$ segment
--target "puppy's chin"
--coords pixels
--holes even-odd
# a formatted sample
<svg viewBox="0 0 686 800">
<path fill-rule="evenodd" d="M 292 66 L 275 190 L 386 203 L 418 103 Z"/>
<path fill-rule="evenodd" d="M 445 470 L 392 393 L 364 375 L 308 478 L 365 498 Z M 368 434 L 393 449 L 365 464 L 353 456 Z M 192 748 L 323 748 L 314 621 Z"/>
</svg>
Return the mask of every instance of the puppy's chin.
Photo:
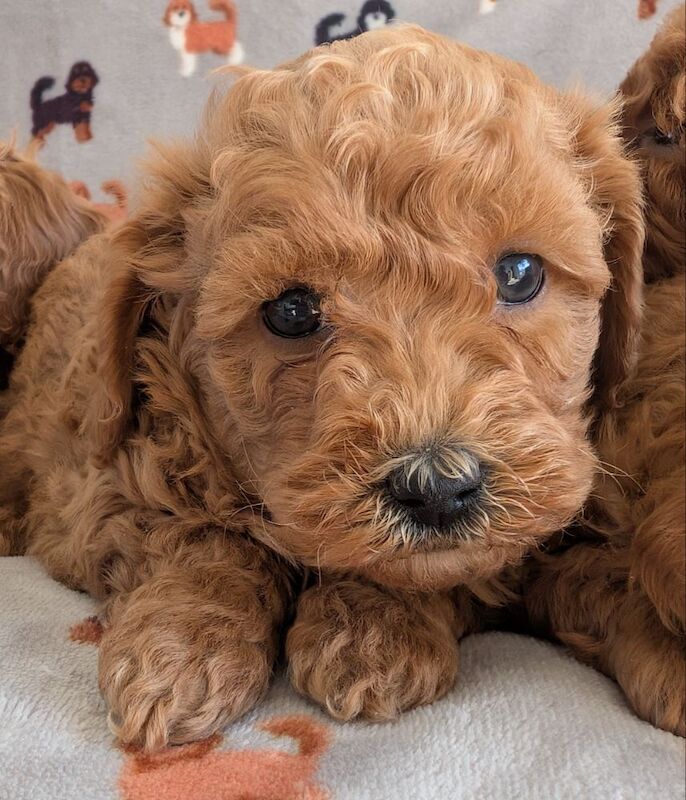
<svg viewBox="0 0 686 800">
<path fill-rule="evenodd" d="M 429 551 L 417 551 L 388 558 L 380 558 L 359 568 L 360 574 L 381 584 L 391 587 L 422 591 L 448 590 L 460 585 L 468 586 L 494 578 L 508 565 L 518 563 L 529 548 L 523 543 L 514 542 L 506 546 L 500 545 L 491 546 L 482 542 L 464 542 L 451 548 Z"/>
<path fill-rule="evenodd" d="M 531 539 L 512 536 L 511 540 L 490 541 L 487 532 L 468 540 L 461 535 L 436 537 L 423 543 L 414 542 L 410 545 L 400 531 L 397 536 L 390 536 L 387 530 L 383 530 L 383 541 L 379 530 L 361 525 L 341 535 L 322 538 L 321 533 L 305 531 L 301 526 L 296 537 L 283 536 L 286 530 L 293 530 L 293 526 L 275 514 L 272 519 L 261 518 L 260 525 L 253 528 L 253 536 L 288 559 L 310 569 L 332 573 L 354 573 L 388 587 L 421 591 L 449 590 L 459 585 L 469 586 L 493 578 L 507 566 L 519 563 L 531 547 Z"/>
</svg>

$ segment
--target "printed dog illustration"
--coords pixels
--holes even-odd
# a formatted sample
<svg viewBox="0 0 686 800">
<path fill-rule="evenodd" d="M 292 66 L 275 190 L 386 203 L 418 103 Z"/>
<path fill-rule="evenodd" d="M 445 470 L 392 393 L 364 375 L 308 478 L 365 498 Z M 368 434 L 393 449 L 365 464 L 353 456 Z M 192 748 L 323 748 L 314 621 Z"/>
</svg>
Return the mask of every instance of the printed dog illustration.
<svg viewBox="0 0 686 800">
<path fill-rule="evenodd" d="M 329 793 L 313 781 L 319 761 L 329 744 L 329 733 L 325 727 L 307 716 L 287 716 L 272 719 L 260 725 L 261 729 L 276 736 L 289 736 L 297 742 L 298 750 L 295 754 L 274 750 L 257 750 L 253 749 L 226 751 L 216 749 L 222 739 L 219 735 L 181 748 L 168 749 L 156 754 L 144 754 L 127 747 L 129 758 L 119 781 L 124 800 L 190 800 L 269 800 L 327 800 Z"/>
<path fill-rule="evenodd" d="M 349 39 L 368 31 L 381 28 L 396 18 L 395 12 L 390 3 L 385 0 L 368 0 L 362 7 L 357 19 L 357 27 L 348 33 L 336 34 L 335 29 L 341 26 L 345 19 L 345 14 L 335 13 L 325 16 L 318 24 L 315 31 L 315 44 L 319 45 Z"/>
<path fill-rule="evenodd" d="M 242 63 L 244 55 L 242 46 L 237 39 L 237 10 L 232 0 L 211 0 L 209 6 L 211 10 L 223 13 L 226 19 L 203 22 L 199 21 L 194 4 L 188 0 L 171 0 L 164 16 L 164 23 L 168 26 L 171 44 L 181 55 L 180 74 L 185 77 L 191 77 L 196 71 L 198 54 L 210 52 L 226 57 L 226 64 L 235 65 Z"/>
<path fill-rule="evenodd" d="M 70 123 L 74 127 L 75 137 L 78 142 L 86 142 L 93 138 L 90 126 L 91 113 L 94 106 L 93 90 L 99 81 L 98 75 L 88 61 L 83 61 L 73 64 L 65 84 L 66 92 L 60 96 L 47 100 L 43 100 L 43 93 L 55 84 L 54 78 L 47 76 L 38 79 L 31 90 L 30 99 L 33 124 L 32 133 L 35 138 L 41 141 L 59 124 Z"/>
</svg>

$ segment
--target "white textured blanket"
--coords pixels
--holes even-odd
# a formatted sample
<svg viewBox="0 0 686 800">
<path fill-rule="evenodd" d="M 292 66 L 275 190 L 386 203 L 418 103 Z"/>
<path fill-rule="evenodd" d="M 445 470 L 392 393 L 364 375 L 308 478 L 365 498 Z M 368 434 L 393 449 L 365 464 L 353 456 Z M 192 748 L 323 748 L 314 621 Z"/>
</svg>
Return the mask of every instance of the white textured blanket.
<svg viewBox="0 0 686 800">
<path fill-rule="evenodd" d="M 635 719 L 617 687 L 609 680 L 572 660 L 563 650 L 546 643 L 502 633 L 470 637 L 463 643 L 460 685 L 445 700 L 407 714 L 394 724 L 336 724 L 299 697 L 279 678 L 262 706 L 215 740 L 146 759 L 118 750 L 108 730 L 96 679 L 97 646 L 87 641 L 97 630 L 92 623 L 78 626 L 96 610 L 93 601 L 50 580 L 35 561 L 25 558 L 0 558 L 0 800 L 452 800 L 456 798 L 550 800 L 554 798 L 675 800 L 685 796 L 684 741 Z"/>
</svg>

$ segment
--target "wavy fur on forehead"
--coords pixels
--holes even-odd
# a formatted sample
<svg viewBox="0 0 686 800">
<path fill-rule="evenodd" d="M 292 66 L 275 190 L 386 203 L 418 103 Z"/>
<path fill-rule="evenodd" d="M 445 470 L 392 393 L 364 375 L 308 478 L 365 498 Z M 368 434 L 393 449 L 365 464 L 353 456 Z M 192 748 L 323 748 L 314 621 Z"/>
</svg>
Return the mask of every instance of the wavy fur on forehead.
<svg viewBox="0 0 686 800">
<path fill-rule="evenodd" d="M 543 84 L 525 67 L 408 26 L 399 26 L 351 41 L 316 50 L 276 70 L 248 72 L 224 96 L 216 95 L 208 110 L 200 143 L 207 148 L 213 186 L 228 187 L 224 196 L 244 225 L 250 223 L 250 210 L 259 206 L 262 221 L 266 204 L 279 220 L 279 208 L 297 218 L 306 197 L 293 196 L 292 185 L 305 171 L 308 180 L 316 176 L 307 163 L 324 161 L 331 170 L 329 184 L 321 188 L 343 187 L 331 202 L 344 201 L 346 212 L 392 216 L 413 206 L 409 190 L 422 195 L 428 211 L 445 213 L 445 198 L 460 197 L 460 179 L 444 166 L 469 166 L 482 193 L 497 176 L 498 163 L 503 159 L 519 170 L 525 168 L 514 155 L 539 146 L 543 135 L 562 158 L 592 155 L 583 151 L 584 128 L 607 125 L 616 111 L 600 105 L 597 110 L 580 93 L 563 97 Z M 423 229 L 431 225 L 431 212 L 417 221 Z M 461 133 L 459 143 L 451 133 L 459 126 Z"/>
<path fill-rule="evenodd" d="M 411 26 L 397 26 L 316 50 L 274 70 L 228 69 L 241 76 L 230 90 L 213 92 L 193 147 L 160 148 L 160 158 L 149 162 L 149 172 L 160 193 L 143 208 L 143 215 L 169 202 L 172 214 L 192 200 L 211 199 L 220 216 L 230 204 L 236 222 L 245 228 L 250 224 L 239 212 L 260 205 L 262 225 L 281 221 L 264 215 L 263 200 L 278 208 L 281 189 L 288 194 L 282 210 L 301 220 L 299 204 L 307 199 L 289 191 L 293 184 L 304 186 L 303 172 L 312 178 L 307 156 L 314 166 L 324 159 L 336 183 L 349 191 L 335 199 L 374 203 L 373 209 L 361 204 L 360 212 L 396 213 L 397 206 L 388 207 L 387 200 L 415 183 L 430 159 L 434 164 L 454 156 L 471 163 L 487 186 L 500 156 L 522 169 L 508 151 L 515 143 L 518 150 L 540 146 L 540 136 L 546 136 L 561 158 L 578 158 L 582 176 L 586 170 L 589 201 L 595 203 L 593 168 L 616 152 L 600 152 L 608 129 L 614 131 L 619 105 L 595 104 L 579 91 L 564 95 L 541 83 L 527 67 L 450 41 Z M 459 123 L 462 135 L 459 144 L 449 134 Z M 430 189 L 441 201 L 444 187 L 440 183 Z M 611 217 L 603 221 L 610 231 Z"/>
<path fill-rule="evenodd" d="M 409 262 L 421 263 L 421 237 L 444 236 L 454 203 L 465 200 L 460 169 L 473 170 L 480 195 L 499 198 L 487 210 L 506 226 L 509 204 L 495 168 L 505 157 L 514 169 L 527 169 L 526 153 L 538 147 L 542 129 L 560 161 L 575 164 L 578 181 L 560 186 L 542 174 L 548 192 L 574 192 L 594 214 L 613 282 L 603 302 L 601 339 L 594 366 L 594 404 L 603 408 L 615 403 L 615 389 L 634 362 L 641 303 L 640 257 L 643 229 L 636 198 L 636 173 L 623 156 L 617 125 L 618 105 L 595 103 L 578 92 L 561 94 L 543 85 L 526 67 L 458 44 L 412 26 L 395 26 L 311 52 L 273 71 L 246 70 L 229 91 L 214 93 L 194 143 L 162 147 L 148 165 L 148 186 L 138 213 L 114 238 L 120 272 L 109 291 L 103 341 L 102 393 L 96 404 L 94 436 L 95 454 L 106 461 L 122 438 L 130 412 L 133 342 L 144 315 L 155 298 L 166 292 L 198 294 L 210 261 L 190 258 L 189 241 L 203 243 L 197 250 L 211 254 L 217 233 L 232 234 L 237 245 L 241 235 L 296 225 L 304 248 L 311 242 L 337 259 L 343 245 L 371 254 L 382 252 L 391 233 L 383 220 L 404 214 L 419 235 L 405 237 L 401 244 Z M 580 230 L 595 235 L 585 219 L 565 233 L 551 216 L 544 198 L 531 198 L 530 219 L 557 231 L 561 244 Z M 458 144 L 448 133 L 458 120 L 464 133 Z M 320 222 L 345 218 L 344 236 L 333 225 Z M 371 214 L 382 224 L 373 230 L 363 222 Z M 470 224 L 487 228 L 488 221 L 475 215 Z"/>
</svg>

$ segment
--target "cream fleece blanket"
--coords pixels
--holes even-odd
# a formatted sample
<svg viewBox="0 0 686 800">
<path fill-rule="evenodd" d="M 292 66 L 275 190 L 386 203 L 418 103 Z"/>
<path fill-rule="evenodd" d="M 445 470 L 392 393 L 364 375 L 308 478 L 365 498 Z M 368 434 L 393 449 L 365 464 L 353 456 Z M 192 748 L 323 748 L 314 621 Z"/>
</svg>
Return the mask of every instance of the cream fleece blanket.
<svg viewBox="0 0 686 800">
<path fill-rule="evenodd" d="M 280 677 L 263 705 L 215 740 L 146 761 L 118 750 L 107 728 L 105 707 L 97 689 L 95 636 L 97 625 L 82 622 L 96 612 L 93 601 L 50 580 L 37 562 L 28 558 L 0 558 L 0 800 L 429 800 L 493 799 L 676 800 L 685 796 L 684 741 L 641 722 L 631 713 L 615 683 L 573 660 L 562 648 L 517 635 L 498 633 L 469 637 L 462 645 L 462 669 L 458 687 L 444 700 L 406 714 L 394 724 L 335 724 L 311 704 L 296 696 Z"/>
</svg>

